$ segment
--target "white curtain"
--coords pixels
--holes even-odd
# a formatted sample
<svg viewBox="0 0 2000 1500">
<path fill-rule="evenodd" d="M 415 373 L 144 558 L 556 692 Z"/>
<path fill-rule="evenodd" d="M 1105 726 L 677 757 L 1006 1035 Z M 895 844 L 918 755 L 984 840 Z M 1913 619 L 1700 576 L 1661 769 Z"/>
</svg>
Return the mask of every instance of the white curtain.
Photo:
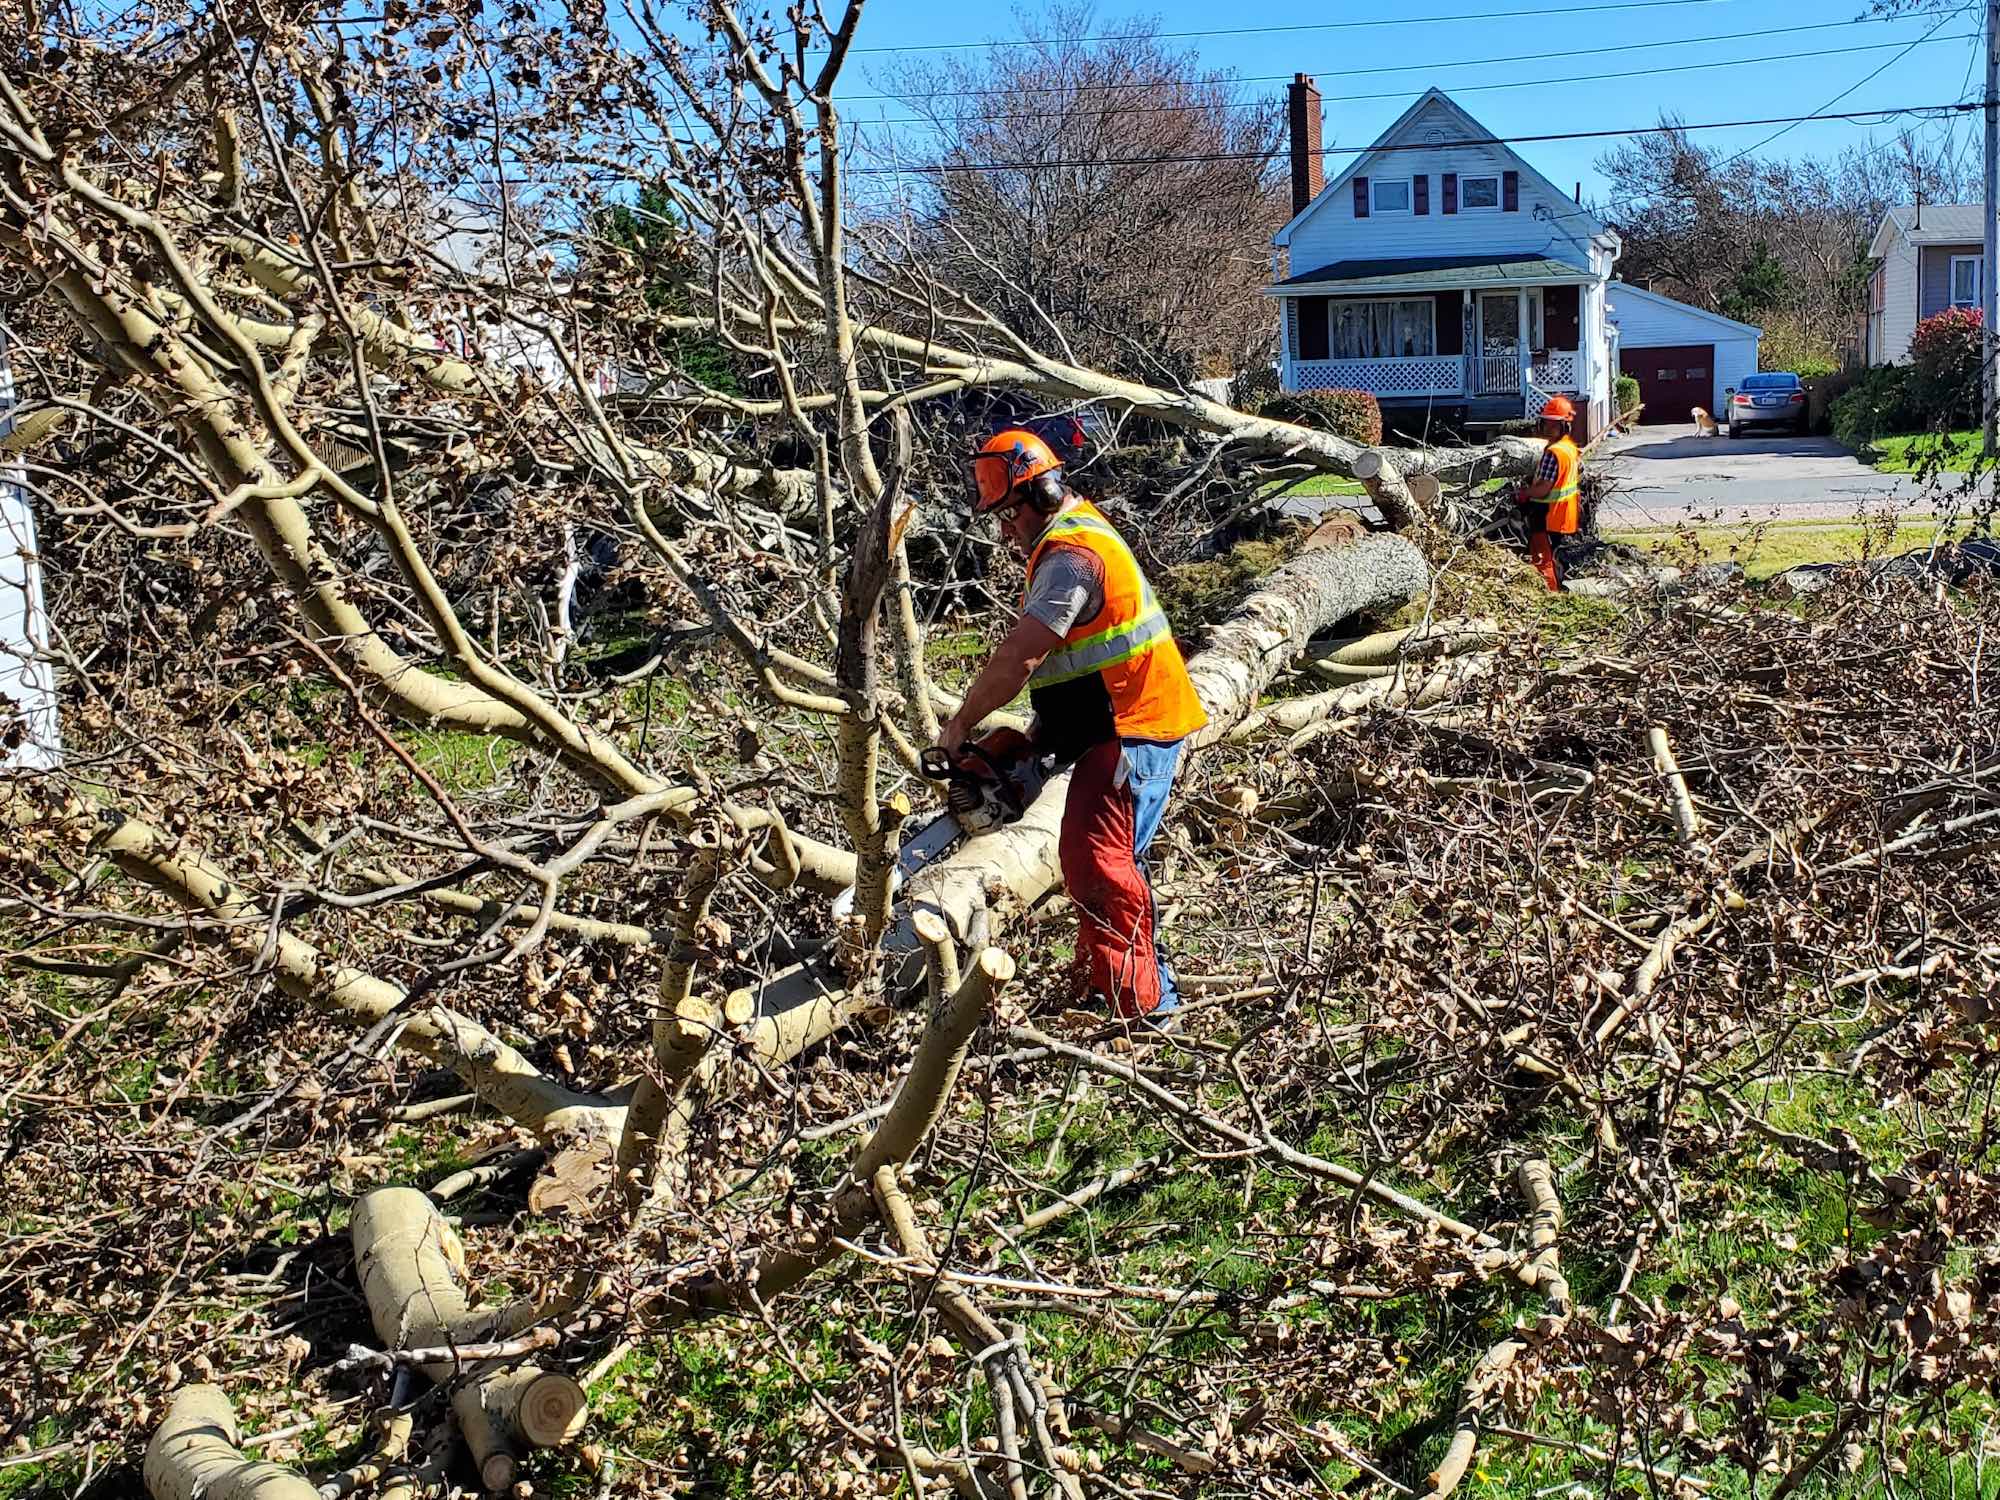
<svg viewBox="0 0 2000 1500">
<path fill-rule="evenodd" d="M 1330 309 L 1331 326 L 1330 347 L 1332 358 L 1345 359 L 1426 356 L 1435 353 L 1434 302 L 1430 299 L 1364 302 L 1334 302 Z"/>
</svg>

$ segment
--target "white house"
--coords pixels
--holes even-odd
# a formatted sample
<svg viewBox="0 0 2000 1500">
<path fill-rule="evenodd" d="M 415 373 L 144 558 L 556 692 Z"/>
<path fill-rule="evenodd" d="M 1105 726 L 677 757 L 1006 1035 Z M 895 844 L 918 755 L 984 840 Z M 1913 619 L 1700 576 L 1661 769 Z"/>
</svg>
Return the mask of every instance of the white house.
<svg viewBox="0 0 2000 1500">
<path fill-rule="evenodd" d="M 1390 416 L 1422 412 L 1473 424 L 1521 419 L 1554 394 L 1568 394 L 1579 406 L 1581 436 L 1601 431 L 1609 419 L 1614 363 L 1605 292 L 1622 243 L 1615 231 L 1542 176 L 1440 90 L 1430 89 L 1331 182 L 1321 188 L 1320 99 L 1310 77 L 1300 73 L 1291 88 L 1293 218 L 1275 237 L 1273 295 L 1282 309 L 1280 380 L 1287 391 L 1339 388 L 1370 390 Z"/>
<path fill-rule="evenodd" d="M 42 594 L 41 565 L 23 468 L 8 455 L 0 452 L 0 701 L 0 769 L 48 768 L 60 763 L 61 750 L 56 685 L 49 651 L 51 634 Z M 15 398 L 5 327 L 0 327 L 0 438 L 13 432 Z"/>
<path fill-rule="evenodd" d="M 1616 348 L 1615 368 L 1639 381 L 1643 423 L 1686 423 L 1697 404 L 1726 422 L 1729 393 L 1759 368 L 1761 328 L 1616 280 L 1609 285 L 1606 306 Z"/>
<path fill-rule="evenodd" d="M 1924 204 L 1888 208 L 1867 250 L 1875 265 L 1869 282 L 1863 356 L 1869 366 L 1907 361 L 1910 343 L 1919 322 L 1951 306 L 1975 308 L 1983 306 L 1983 206 L 1975 204 Z"/>
</svg>

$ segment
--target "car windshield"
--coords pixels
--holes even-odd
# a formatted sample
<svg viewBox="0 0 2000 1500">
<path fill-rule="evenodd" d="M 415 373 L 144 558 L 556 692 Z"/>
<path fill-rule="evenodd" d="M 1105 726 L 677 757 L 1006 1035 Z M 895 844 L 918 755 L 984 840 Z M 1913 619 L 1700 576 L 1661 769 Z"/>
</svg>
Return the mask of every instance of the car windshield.
<svg viewBox="0 0 2000 1500">
<path fill-rule="evenodd" d="M 1793 373 L 1753 374 L 1743 380 L 1742 389 L 1749 391 L 1791 389 L 1799 384 L 1799 377 Z"/>
</svg>

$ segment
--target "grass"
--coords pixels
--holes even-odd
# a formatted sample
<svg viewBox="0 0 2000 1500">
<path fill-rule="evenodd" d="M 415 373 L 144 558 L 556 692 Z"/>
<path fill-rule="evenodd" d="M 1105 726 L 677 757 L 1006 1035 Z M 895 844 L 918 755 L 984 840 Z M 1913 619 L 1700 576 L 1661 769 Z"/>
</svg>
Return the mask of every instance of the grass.
<svg viewBox="0 0 2000 1500">
<path fill-rule="evenodd" d="M 1764 579 L 1803 564 L 1856 562 L 1867 558 L 1889 556 L 1927 545 L 1939 535 L 1936 523 L 1911 522 L 1888 528 L 1855 522 L 1790 521 L 1749 525 L 1607 530 L 1604 538 L 1656 553 L 1662 561 L 1675 564 L 1739 561 L 1750 579 Z"/>
<path fill-rule="evenodd" d="M 1928 432 L 1899 435 L 1877 439 L 1870 445 L 1867 456 L 1877 470 L 1890 473 L 1969 472 L 1980 455 L 1982 434 L 1971 429 L 1944 433 Z"/>
</svg>

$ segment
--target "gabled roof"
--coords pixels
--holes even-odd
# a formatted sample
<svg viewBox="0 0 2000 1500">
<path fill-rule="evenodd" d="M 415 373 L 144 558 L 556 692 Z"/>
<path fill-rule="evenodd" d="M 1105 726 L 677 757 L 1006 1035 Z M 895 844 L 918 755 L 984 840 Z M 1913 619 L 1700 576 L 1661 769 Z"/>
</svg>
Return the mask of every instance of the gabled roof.
<svg viewBox="0 0 2000 1500">
<path fill-rule="evenodd" d="M 1459 255 L 1340 261 L 1287 278 L 1268 290 L 1287 294 L 1322 291 L 1358 292 L 1395 290 L 1404 291 L 1448 290 L 1463 287 L 1490 287 L 1560 283 L 1589 284 L 1597 279 L 1588 269 L 1551 258 L 1536 256 Z"/>
<path fill-rule="evenodd" d="M 1888 208 L 1869 246 L 1869 256 L 1877 259 L 1887 254 L 1887 239 L 1892 232 L 1899 233 L 1912 244 L 1982 242 L 1984 233 L 1984 206 L 1979 204 L 1924 204 L 1920 206 L 1894 205 Z"/>
<path fill-rule="evenodd" d="M 1409 106 L 1367 149 L 1355 155 L 1345 169 L 1273 236 L 1273 245 L 1287 246 L 1294 229 L 1326 203 L 1336 198 L 1337 192 L 1408 128 L 1427 107 L 1436 102 L 1453 118 L 1458 130 L 1449 142 L 1477 142 L 1507 158 L 1520 173 L 1524 189 L 1530 184 L 1555 201 L 1569 202 L 1569 195 L 1563 193 L 1441 89 L 1433 86 Z M 1580 244 L 1609 229 L 1605 223 L 1579 207 L 1574 213 L 1565 213 L 1569 226 L 1557 229 Z"/>
<path fill-rule="evenodd" d="M 1728 317 L 1622 281 L 1614 280 L 1607 285 L 1607 296 L 1610 301 L 1608 315 L 1615 324 L 1617 303 L 1630 299 L 1643 300 L 1660 306 L 1678 315 L 1713 324 L 1727 331 L 1761 337 L 1761 326 L 1747 324 Z"/>
</svg>

